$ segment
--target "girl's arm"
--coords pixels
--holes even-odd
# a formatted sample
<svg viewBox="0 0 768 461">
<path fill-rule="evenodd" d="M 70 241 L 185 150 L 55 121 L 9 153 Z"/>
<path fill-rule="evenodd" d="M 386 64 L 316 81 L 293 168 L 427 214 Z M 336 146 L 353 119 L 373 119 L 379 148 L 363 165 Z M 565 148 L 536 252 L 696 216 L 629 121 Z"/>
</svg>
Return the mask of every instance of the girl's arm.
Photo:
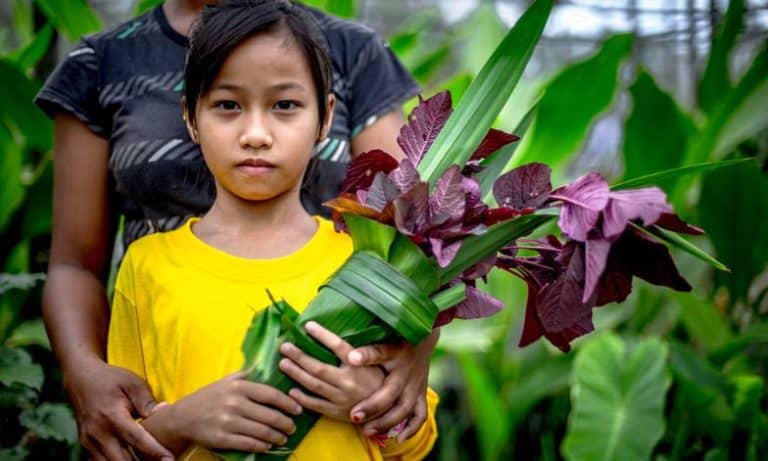
<svg viewBox="0 0 768 461">
<path fill-rule="evenodd" d="M 160 459 L 171 454 L 131 419 L 131 411 L 146 415 L 155 402 L 144 382 L 130 372 L 107 365 L 104 360 L 106 335 L 109 314 L 104 282 L 108 266 L 110 245 L 114 230 L 114 221 L 108 218 L 108 142 L 90 131 L 86 125 L 70 114 L 60 113 L 54 120 L 54 180 L 52 245 L 43 302 L 43 315 L 50 340 L 62 368 L 65 386 L 75 409 L 80 433 L 80 443 L 98 459 L 125 461 L 131 459 L 125 447 L 126 440 L 152 459 Z"/>
</svg>

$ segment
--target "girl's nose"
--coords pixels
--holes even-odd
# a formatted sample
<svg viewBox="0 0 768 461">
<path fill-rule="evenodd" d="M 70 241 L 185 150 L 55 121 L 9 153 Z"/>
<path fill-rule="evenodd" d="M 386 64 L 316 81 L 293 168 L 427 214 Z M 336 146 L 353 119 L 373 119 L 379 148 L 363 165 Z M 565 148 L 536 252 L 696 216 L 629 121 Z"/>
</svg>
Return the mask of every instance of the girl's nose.
<svg viewBox="0 0 768 461">
<path fill-rule="evenodd" d="M 264 117 L 260 115 L 254 114 L 248 118 L 246 124 L 240 137 L 240 144 L 243 149 L 267 149 L 272 146 L 273 140 L 267 125 L 265 123 Z"/>
</svg>

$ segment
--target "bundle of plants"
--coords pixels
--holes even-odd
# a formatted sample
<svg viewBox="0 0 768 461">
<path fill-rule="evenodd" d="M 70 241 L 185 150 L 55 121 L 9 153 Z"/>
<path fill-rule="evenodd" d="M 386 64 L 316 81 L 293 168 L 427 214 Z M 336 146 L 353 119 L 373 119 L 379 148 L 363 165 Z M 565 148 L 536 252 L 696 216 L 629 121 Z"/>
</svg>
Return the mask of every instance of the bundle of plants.
<svg viewBox="0 0 768 461">
<path fill-rule="evenodd" d="M 692 289 L 676 269 L 667 245 L 673 244 L 718 266 L 716 262 L 677 234 L 701 234 L 701 230 L 682 221 L 674 212 L 663 191 L 654 186 L 632 189 L 611 186 L 594 171 L 555 189 L 551 184 L 549 167 L 539 163 L 528 164 L 500 175 L 491 167 L 518 137 L 490 127 L 520 77 L 552 7 L 552 0 L 539 0 L 525 13 L 496 50 L 454 111 L 448 91 L 419 102 L 397 138 L 406 158 L 399 162 L 388 153 L 377 149 L 360 155 L 351 162 L 341 195 L 326 204 L 333 209 L 336 229 L 350 234 L 355 250 L 301 313 L 279 299 L 256 315 L 243 344 L 247 377 L 286 392 L 297 385 L 279 370 L 279 344 L 291 341 L 308 354 L 327 363 L 338 364 L 337 356 L 308 336 L 303 325 L 314 320 L 354 346 L 386 341 L 420 342 L 436 328 L 455 319 L 485 318 L 503 308 L 502 302 L 476 287 L 494 266 L 521 277 L 529 285 L 521 347 L 543 337 L 566 353 L 574 339 L 593 330 L 592 309 L 627 299 L 634 277 L 683 292 Z M 290 455 L 320 416 L 307 411 L 295 419 L 297 429 L 285 446 L 262 455 L 226 453 L 225 459 L 270 459 Z M 527 239 L 533 231 L 556 221 L 559 234 Z"/>
</svg>

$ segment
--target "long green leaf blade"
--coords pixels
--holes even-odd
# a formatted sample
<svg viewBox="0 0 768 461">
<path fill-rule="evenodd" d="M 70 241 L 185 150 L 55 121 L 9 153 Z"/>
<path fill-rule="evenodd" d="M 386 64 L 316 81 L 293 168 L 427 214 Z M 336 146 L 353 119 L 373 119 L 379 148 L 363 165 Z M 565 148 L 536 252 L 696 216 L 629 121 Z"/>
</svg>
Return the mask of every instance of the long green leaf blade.
<svg viewBox="0 0 768 461">
<path fill-rule="evenodd" d="M 668 231 L 657 226 L 652 226 L 649 228 L 644 228 L 640 226 L 635 227 L 655 236 L 673 246 L 684 251 L 701 260 L 709 264 L 720 271 L 730 272 L 730 269 L 722 263 L 701 249 L 678 234 Z"/>
<path fill-rule="evenodd" d="M 753 161 L 751 158 L 737 159 L 702 163 L 674 168 L 622 181 L 611 186 L 613 190 L 633 188 L 650 184 L 655 184 L 663 180 L 671 178 L 676 178 L 681 176 L 709 171 Z"/>
<path fill-rule="evenodd" d="M 487 132 L 509 97 L 523 72 L 541 35 L 552 8 L 553 0 L 537 0 L 523 15 L 502 41 L 460 101 L 435 141 L 418 166 L 421 177 L 433 186 L 440 174 L 453 164 L 463 166 Z"/>
</svg>

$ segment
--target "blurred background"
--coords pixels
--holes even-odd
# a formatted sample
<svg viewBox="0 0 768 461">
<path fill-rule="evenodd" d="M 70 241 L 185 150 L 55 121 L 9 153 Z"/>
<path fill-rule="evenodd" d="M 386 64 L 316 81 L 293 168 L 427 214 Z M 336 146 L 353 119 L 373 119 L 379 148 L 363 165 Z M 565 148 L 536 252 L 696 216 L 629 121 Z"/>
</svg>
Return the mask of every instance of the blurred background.
<svg viewBox="0 0 768 461">
<path fill-rule="evenodd" d="M 693 241 L 728 265 L 731 273 L 718 272 L 686 254 L 674 254 L 682 273 L 695 288 L 692 293 L 675 293 L 637 281 L 627 302 L 595 310 L 596 332 L 579 340 L 567 355 L 541 341 L 523 349 L 518 347 L 525 300 L 525 285 L 506 273 L 492 273 L 486 288 L 507 303 L 506 309 L 487 321 L 455 322 L 445 328 L 433 360 L 430 382 L 443 397 L 438 412 L 440 438 L 430 460 L 768 460 L 768 270 L 768 0 L 560 0 L 557 4 L 521 83 L 498 119 L 497 126 L 522 136 L 508 167 L 537 160 L 552 165 L 555 186 L 590 170 L 600 170 L 612 183 L 664 169 L 729 158 L 750 157 L 752 162 L 660 183 L 682 217 L 708 231 Z M 42 82 L 78 37 L 116 24 L 161 2 L 154 0 L 3 0 L 0 4 L 0 428 L 0 460 L 80 459 L 75 425 L 40 318 L 40 299 L 50 237 L 52 124 L 31 102 Z M 357 19 L 380 33 L 430 96 L 439 89 L 451 89 L 454 105 L 497 44 L 531 2 L 514 0 L 314 0 L 306 2 L 342 17 Z"/>
</svg>

